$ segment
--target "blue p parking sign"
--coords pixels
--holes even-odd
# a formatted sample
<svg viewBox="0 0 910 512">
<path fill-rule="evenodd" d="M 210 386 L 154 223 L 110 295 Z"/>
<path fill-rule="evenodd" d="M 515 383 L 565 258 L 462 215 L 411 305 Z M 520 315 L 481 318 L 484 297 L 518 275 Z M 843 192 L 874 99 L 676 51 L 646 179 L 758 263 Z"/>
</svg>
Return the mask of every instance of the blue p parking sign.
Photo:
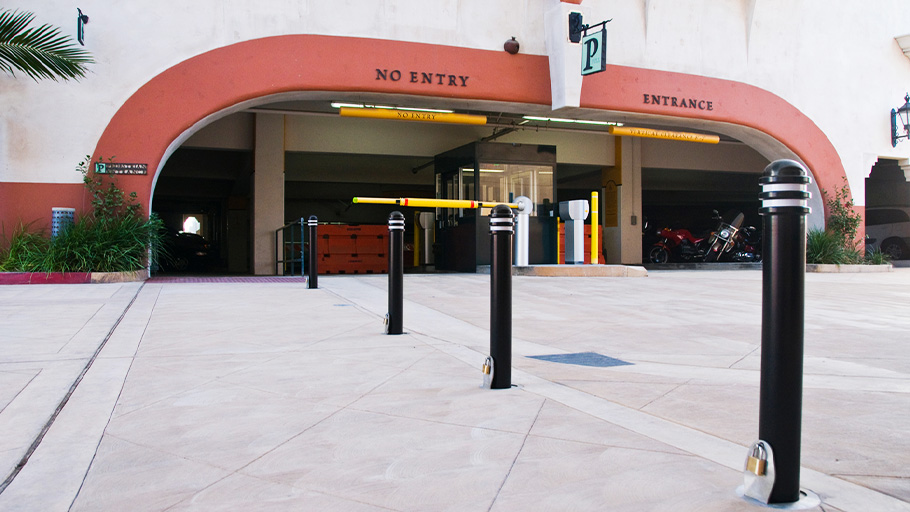
<svg viewBox="0 0 910 512">
<path fill-rule="evenodd" d="M 604 71 L 606 67 L 606 42 L 607 44 L 606 29 L 585 36 L 582 40 L 582 52 L 581 75 L 586 75 Z"/>
</svg>

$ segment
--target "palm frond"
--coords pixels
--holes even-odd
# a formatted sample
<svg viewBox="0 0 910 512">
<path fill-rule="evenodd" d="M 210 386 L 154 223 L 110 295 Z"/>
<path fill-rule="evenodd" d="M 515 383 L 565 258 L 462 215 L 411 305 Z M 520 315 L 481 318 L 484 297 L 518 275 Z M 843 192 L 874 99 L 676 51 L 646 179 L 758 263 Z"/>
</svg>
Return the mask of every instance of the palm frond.
<svg viewBox="0 0 910 512">
<path fill-rule="evenodd" d="M 85 76 L 86 64 L 94 62 L 89 52 L 76 46 L 71 38 L 60 34 L 60 29 L 46 24 L 36 28 L 27 28 L 35 16 L 31 13 L 6 10 L 0 13 L 0 69 L 14 76 L 14 70 L 19 70 L 33 79 L 48 78 L 56 81 L 58 77 L 67 80 Z"/>
</svg>

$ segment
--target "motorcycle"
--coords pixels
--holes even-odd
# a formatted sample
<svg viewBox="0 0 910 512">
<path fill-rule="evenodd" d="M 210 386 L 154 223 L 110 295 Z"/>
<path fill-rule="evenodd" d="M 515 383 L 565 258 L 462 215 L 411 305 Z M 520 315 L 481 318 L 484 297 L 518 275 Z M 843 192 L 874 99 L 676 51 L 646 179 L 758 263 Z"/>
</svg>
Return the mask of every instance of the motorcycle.
<svg viewBox="0 0 910 512">
<path fill-rule="evenodd" d="M 762 231 L 752 226 L 747 226 L 740 229 L 735 236 L 735 244 L 731 254 L 732 261 L 737 262 L 760 262 L 762 259 Z"/>
<path fill-rule="evenodd" d="M 705 253 L 704 257 L 704 261 L 709 262 L 714 262 L 718 261 L 732 251 L 736 242 L 736 237 L 740 230 L 744 217 L 743 212 L 735 212 L 731 211 L 726 213 L 723 217 L 717 217 L 719 221 L 717 228 L 713 231 L 708 240 L 707 244 L 708 248 Z"/>
<path fill-rule="evenodd" d="M 653 263 L 666 263 L 672 261 L 692 261 L 704 259 L 705 254 L 706 238 L 696 238 L 689 230 L 682 228 L 678 229 L 664 228 L 659 232 L 660 239 L 652 245 L 648 255 L 648 260 Z"/>
</svg>

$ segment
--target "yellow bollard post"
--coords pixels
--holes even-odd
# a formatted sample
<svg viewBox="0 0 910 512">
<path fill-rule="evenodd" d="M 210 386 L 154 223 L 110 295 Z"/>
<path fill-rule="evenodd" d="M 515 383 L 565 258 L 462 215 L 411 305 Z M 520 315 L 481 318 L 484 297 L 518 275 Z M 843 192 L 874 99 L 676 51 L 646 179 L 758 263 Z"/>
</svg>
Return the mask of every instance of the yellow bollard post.
<svg viewBox="0 0 910 512">
<path fill-rule="evenodd" d="M 561 239 L 559 235 L 560 229 L 563 225 L 563 224 L 558 216 L 556 217 L 557 227 L 556 245 L 557 264 L 560 264 L 560 253 L 562 249 Z"/>
<path fill-rule="evenodd" d="M 598 192 L 594 191 L 591 195 L 591 264 L 599 264 L 599 220 L 598 215 L 599 209 Z"/>
<path fill-rule="evenodd" d="M 420 212 L 415 210 L 412 225 L 414 226 L 413 233 L 413 266 L 415 269 L 419 267 L 419 259 L 421 252 L 421 227 L 419 221 Z"/>
</svg>

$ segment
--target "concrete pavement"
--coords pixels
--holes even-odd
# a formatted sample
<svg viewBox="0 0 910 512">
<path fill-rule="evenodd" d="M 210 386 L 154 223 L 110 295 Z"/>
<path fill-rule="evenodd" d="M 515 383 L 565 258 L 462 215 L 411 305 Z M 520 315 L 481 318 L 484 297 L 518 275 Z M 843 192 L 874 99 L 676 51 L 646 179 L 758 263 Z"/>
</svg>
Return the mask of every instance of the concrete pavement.
<svg viewBox="0 0 910 512">
<path fill-rule="evenodd" d="M 8 486 L 0 493 L 0 510 L 395 510 L 487 510 L 747 511 L 764 509 L 737 496 L 747 445 L 757 438 L 761 278 L 759 271 L 651 272 L 647 278 L 514 277 L 513 282 L 513 390 L 482 390 L 480 366 L 489 348 L 489 275 L 406 275 L 404 335 L 384 336 L 381 321 L 387 309 L 386 276 L 320 276 L 318 291 L 298 281 L 1 286 L 0 300 L 0 468 Z M 910 268 L 882 274 L 807 274 L 806 345 L 801 485 L 821 496 L 824 511 L 910 511 L 910 354 Z M 583 366 L 573 353 L 598 353 L 617 365 Z"/>
</svg>

